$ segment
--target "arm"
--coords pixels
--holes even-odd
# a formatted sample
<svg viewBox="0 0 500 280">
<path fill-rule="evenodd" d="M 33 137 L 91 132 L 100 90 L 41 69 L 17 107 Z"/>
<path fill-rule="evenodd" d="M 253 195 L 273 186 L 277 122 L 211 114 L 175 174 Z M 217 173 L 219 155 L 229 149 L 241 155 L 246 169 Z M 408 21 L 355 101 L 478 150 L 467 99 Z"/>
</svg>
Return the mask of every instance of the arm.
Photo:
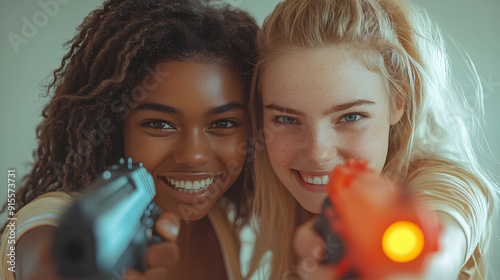
<svg viewBox="0 0 500 280">
<path fill-rule="evenodd" d="M 465 235 L 457 222 L 447 214 L 439 212 L 438 218 L 442 225 L 443 229 L 439 242 L 439 251 L 429 261 L 421 275 L 391 275 L 388 279 L 413 279 L 417 280 L 450 279 L 457 279 L 465 257 L 466 245 Z M 335 271 L 336 267 L 332 265 L 324 265 L 320 263 L 319 258 L 324 254 L 326 246 L 320 235 L 314 230 L 313 225 L 318 218 L 313 218 L 298 228 L 295 234 L 294 243 L 294 247 L 296 252 L 299 257 L 298 270 L 303 272 L 303 278 L 323 280 L 329 280 L 334 279 Z"/>
<path fill-rule="evenodd" d="M 37 280 L 42 271 L 47 272 L 49 267 L 58 267 L 57 272 L 70 278 L 87 274 L 106 279 L 123 275 L 127 268 L 134 266 L 142 270 L 165 263 L 148 256 L 155 255 L 159 248 L 177 246 L 170 240 L 175 240 L 176 236 L 160 225 L 165 223 L 165 220 L 153 228 L 164 237 L 165 241 L 147 248 L 147 241 L 153 239 L 152 232 L 154 221 L 161 216 L 165 219 L 173 221 L 168 224 L 178 229 L 178 219 L 170 214 L 159 214 L 160 210 L 152 201 L 155 193 L 152 179 L 145 169 L 129 162 L 128 167 L 114 166 L 91 186 L 84 195 L 67 209 L 45 209 L 53 205 L 51 200 L 39 200 L 20 210 L 26 218 L 37 222 L 21 236 L 17 253 L 18 259 L 17 278 L 26 279 L 33 275 Z M 33 219 L 33 213 L 43 216 L 49 212 L 53 214 L 65 213 L 60 219 L 58 227 L 44 225 L 40 219 Z M 64 204 L 58 195 L 54 195 L 56 205 L 60 206 Z M 167 260 L 177 258 L 176 247 L 171 256 L 167 256 Z M 103 259 L 108 267 L 103 269 Z M 51 273 L 55 275 L 55 269 L 51 269 Z M 102 259 L 103 252 L 108 254 Z"/>
<path fill-rule="evenodd" d="M 329 188 L 329 194 L 320 219 L 315 225 L 315 229 L 319 234 L 311 231 L 309 222 L 299 229 L 295 242 L 298 254 L 302 259 L 319 260 L 324 251 L 317 248 L 326 248 L 327 256 L 324 262 L 336 267 L 335 275 L 343 279 L 351 277 L 367 277 L 371 279 L 406 278 L 410 275 L 418 275 L 419 279 L 456 278 L 464 261 L 466 249 L 466 235 L 455 219 L 443 212 L 433 212 L 403 193 L 389 180 L 376 174 L 361 162 L 353 161 L 344 166 L 339 166 L 332 172 Z M 414 240 L 422 240 L 421 247 L 416 244 Z M 314 240 L 327 241 L 325 246 L 320 241 L 314 244 Z M 412 228 L 417 228 L 407 232 L 407 235 L 402 233 Z M 319 264 L 319 270 L 327 267 Z M 322 279 L 332 279 L 333 275 Z M 402 242 L 408 246 L 401 247 Z"/>
<path fill-rule="evenodd" d="M 56 228 L 52 226 L 40 226 L 29 231 L 21 237 L 16 246 L 17 263 L 16 276 L 16 280 L 44 280 L 48 279 L 59 280 L 65 280 L 57 272 L 57 267 L 52 256 L 52 241 Z M 135 270 L 130 270 L 124 279 L 134 280 L 155 279 L 166 279 L 167 267 L 176 262 L 179 256 L 179 251 L 176 242 L 178 230 L 180 222 L 174 215 L 167 213 L 162 213 L 154 227 L 156 231 L 165 241 L 150 246 L 146 252 L 146 257 L 147 269 L 143 274 Z"/>
<path fill-rule="evenodd" d="M 50 251 L 53 236 L 56 228 L 51 226 L 42 226 L 29 231 L 21 237 L 16 246 L 16 253 L 18 257 L 17 268 L 15 274 L 17 280 L 21 280 L 28 279 L 32 280 L 41 279 L 62 279 L 57 275 L 54 263 Z"/>
<path fill-rule="evenodd" d="M 440 239 L 438 252 L 430 261 L 425 270 L 423 279 L 457 279 L 465 260 L 466 246 L 466 240 L 464 232 L 457 222 L 450 216 L 442 212 L 438 212 L 438 217 L 443 229 Z"/>
</svg>

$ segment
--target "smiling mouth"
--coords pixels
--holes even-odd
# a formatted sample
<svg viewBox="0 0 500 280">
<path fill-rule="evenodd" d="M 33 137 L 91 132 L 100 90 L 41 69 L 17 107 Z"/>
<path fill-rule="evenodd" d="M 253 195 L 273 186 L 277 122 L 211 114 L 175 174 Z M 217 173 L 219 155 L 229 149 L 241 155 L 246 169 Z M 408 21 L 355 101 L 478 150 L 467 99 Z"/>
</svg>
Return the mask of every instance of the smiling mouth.
<svg viewBox="0 0 500 280">
<path fill-rule="evenodd" d="M 300 179 L 306 183 L 314 185 L 324 185 L 328 184 L 329 180 L 329 176 L 327 175 L 323 175 L 319 176 L 311 174 L 309 174 L 305 172 L 297 170 L 292 170 L 295 172 L 299 175 Z"/>
<path fill-rule="evenodd" d="M 191 180 L 167 177 L 160 177 L 168 186 L 177 191 L 191 194 L 201 192 L 205 190 L 211 186 L 216 178 L 223 176 L 221 175 L 216 175 L 218 176 L 204 178 L 204 179 L 195 180 Z"/>
</svg>

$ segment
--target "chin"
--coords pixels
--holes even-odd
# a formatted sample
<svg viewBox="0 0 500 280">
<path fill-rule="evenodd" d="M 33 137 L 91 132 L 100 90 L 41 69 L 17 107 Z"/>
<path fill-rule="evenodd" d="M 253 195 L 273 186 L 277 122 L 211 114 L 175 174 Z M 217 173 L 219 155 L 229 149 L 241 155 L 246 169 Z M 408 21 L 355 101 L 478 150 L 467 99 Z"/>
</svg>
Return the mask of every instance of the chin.
<svg viewBox="0 0 500 280">
<path fill-rule="evenodd" d="M 177 216 L 183 221 L 195 221 L 199 220 L 203 218 L 207 215 L 209 211 L 204 211 L 201 213 L 193 213 L 181 215 Z"/>
<path fill-rule="evenodd" d="M 302 208 L 311 213 L 320 214 L 325 200 L 327 197 L 327 193 L 312 193 L 300 190 L 300 188 L 295 189 L 292 191 L 288 188 L 287 188 L 294 198 L 301 206 Z"/>
<path fill-rule="evenodd" d="M 320 215 L 323 204 L 323 199 L 320 203 L 308 201 L 301 203 L 299 200 L 299 204 L 307 211 L 311 213 L 318 214 Z"/>
<path fill-rule="evenodd" d="M 302 192 L 294 193 L 290 192 L 295 200 L 299 203 L 302 208 L 311 213 L 317 214 L 321 213 L 322 208 L 326 195 L 325 196 L 317 197 L 319 196 L 313 197 L 308 197 L 307 194 L 301 193 Z"/>
<path fill-rule="evenodd" d="M 180 220 L 187 221 L 194 221 L 199 220 L 206 216 L 212 208 L 214 203 L 207 201 L 203 201 L 196 204 L 180 204 L 175 206 L 174 208 L 166 206 L 159 205 L 162 211 L 172 213 L 177 216 Z"/>
</svg>

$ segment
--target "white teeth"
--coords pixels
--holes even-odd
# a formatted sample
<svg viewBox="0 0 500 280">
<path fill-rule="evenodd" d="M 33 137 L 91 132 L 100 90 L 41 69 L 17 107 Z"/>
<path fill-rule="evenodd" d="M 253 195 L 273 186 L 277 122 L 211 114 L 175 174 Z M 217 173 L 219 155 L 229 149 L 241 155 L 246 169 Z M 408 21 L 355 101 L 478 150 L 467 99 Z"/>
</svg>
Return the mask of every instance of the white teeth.
<svg viewBox="0 0 500 280">
<path fill-rule="evenodd" d="M 176 190 L 187 193 L 193 193 L 204 190 L 205 189 L 210 185 L 213 183 L 214 178 L 209 178 L 201 180 L 194 181 L 182 180 L 179 181 L 171 178 L 166 177 L 166 179 L 171 185 L 176 187 Z"/>
<path fill-rule="evenodd" d="M 306 182 L 310 184 L 319 185 L 323 185 L 328 184 L 329 180 L 329 176 L 325 175 L 323 176 L 304 176 L 303 179 Z"/>
<path fill-rule="evenodd" d="M 200 182 L 199 181 L 195 181 L 193 184 L 193 186 L 192 186 L 194 190 L 198 190 L 200 187 Z"/>
<path fill-rule="evenodd" d="M 320 177 L 316 177 L 315 175 L 314 179 L 313 184 L 318 185 L 320 185 L 322 183 L 322 179 Z"/>
<path fill-rule="evenodd" d="M 322 182 L 323 185 L 328 184 L 329 180 L 329 178 L 326 174 L 324 177 L 323 175 Z"/>
</svg>

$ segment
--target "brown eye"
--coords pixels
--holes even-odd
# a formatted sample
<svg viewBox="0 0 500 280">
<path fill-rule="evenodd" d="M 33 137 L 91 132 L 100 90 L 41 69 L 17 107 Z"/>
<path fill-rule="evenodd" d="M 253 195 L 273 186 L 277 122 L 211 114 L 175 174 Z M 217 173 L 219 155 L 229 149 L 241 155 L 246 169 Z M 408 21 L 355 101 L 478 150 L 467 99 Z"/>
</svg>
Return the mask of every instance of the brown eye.
<svg viewBox="0 0 500 280">
<path fill-rule="evenodd" d="M 140 125 L 144 127 L 149 127 L 154 129 L 165 130 L 172 130 L 176 128 L 170 123 L 165 121 L 159 120 L 152 120 L 154 121 L 150 121 L 144 122 Z"/>
<path fill-rule="evenodd" d="M 209 127 L 210 128 L 224 129 L 231 128 L 237 126 L 237 125 L 235 122 L 227 120 L 220 120 L 211 124 Z"/>
</svg>

